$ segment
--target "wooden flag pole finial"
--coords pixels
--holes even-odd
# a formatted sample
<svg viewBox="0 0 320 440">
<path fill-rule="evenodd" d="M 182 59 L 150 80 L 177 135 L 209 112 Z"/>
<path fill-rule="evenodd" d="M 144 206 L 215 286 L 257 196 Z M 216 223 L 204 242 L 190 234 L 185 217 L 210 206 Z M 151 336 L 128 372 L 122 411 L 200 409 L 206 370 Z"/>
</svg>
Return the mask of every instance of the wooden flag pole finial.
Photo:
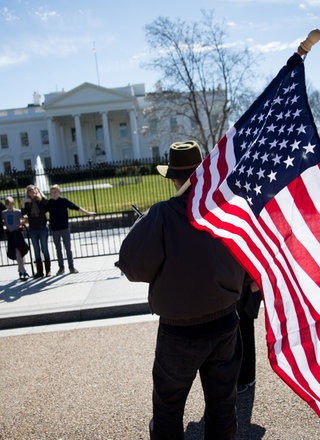
<svg viewBox="0 0 320 440">
<path fill-rule="evenodd" d="M 297 50 L 300 56 L 306 55 L 311 49 L 313 45 L 320 41 L 320 31 L 319 29 L 315 29 L 310 32 L 308 36 L 304 41 L 300 43 L 300 45 Z"/>
</svg>

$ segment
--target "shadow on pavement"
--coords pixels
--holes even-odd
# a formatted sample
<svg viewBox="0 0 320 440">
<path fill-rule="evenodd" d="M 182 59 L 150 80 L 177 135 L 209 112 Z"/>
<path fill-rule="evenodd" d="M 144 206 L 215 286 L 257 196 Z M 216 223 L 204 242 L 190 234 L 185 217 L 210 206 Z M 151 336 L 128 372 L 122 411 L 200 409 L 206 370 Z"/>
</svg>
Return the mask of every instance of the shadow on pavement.
<svg viewBox="0 0 320 440">
<path fill-rule="evenodd" d="M 185 440 L 198 440 L 203 438 L 203 429 L 204 427 L 203 418 L 198 422 L 189 422 L 187 426 L 187 428 L 185 432 Z"/>
<path fill-rule="evenodd" d="M 255 424 L 251 424 L 251 418 L 254 401 L 254 388 L 256 387 L 251 387 L 248 391 L 238 396 L 237 408 L 238 410 L 238 431 L 237 435 L 236 440 L 262 440 L 265 434 L 266 429 L 260 426 Z M 185 432 L 185 440 L 199 440 L 203 438 L 203 418 L 198 422 L 189 422 L 187 428 Z"/>
<path fill-rule="evenodd" d="M 253 410 L 255 391 L 255 386 L 251 386 L 245 393 L 238 395 L 237 409 L 238 411 L 238 429 L 237 440 L 261 440 L 264 436 L 266 429 L 260 426 L 255 424 L 251 424 L 252 408 Z"/>
<path fill-rule="evenodd" d="M 31 295 L 37 293 L 43 289 L 47 289 L 54 285 L 61 277 L 40 278 L 36 279 L 31 277 L 26 281 L 22 281 L 18 279 L 1 286 L 0 295 L 0 302 L 13 302 L 18 300 L 22 297 L 27 295 Z"/>
<path fill-rule="evenodd" d="M 75 284 L 111 280 L 121 278 L 121 272 L 116 268 L 102 270 L 98 271 L 89 271 L 76 274 L 70 274 L 67 270 L 64 275 L 57 276 L 53 275 L 49 277 L 35 278 L 31 277 L 26 281 L 22 281 L 18 279 L 11 281 L 6 284 L 2 284 L 0 288 L 0 302 L 13 302 L 19 300 L 21 297 L 38 293 L 44 290 L 48 291 L 63 286 Z"/>
</svg>

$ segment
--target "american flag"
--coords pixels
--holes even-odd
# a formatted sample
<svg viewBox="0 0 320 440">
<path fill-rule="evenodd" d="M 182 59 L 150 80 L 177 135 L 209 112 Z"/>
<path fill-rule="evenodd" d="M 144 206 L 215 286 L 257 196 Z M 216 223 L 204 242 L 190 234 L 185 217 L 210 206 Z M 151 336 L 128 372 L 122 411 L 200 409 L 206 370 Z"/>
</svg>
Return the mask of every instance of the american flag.
<svg viewBox="0 0 320 440">
<path fill-rule="evenodd" d="M 320 199 L 320 140 L 309 105 L 306 92 L 304 64 L 300 55 L 294 54 L 265 90 L 231 129 L 223 137 L 190 178 L 191 188 L 188 210 L 189 218 L 194 227 L 204 230 L 221 239 L 263 291 L 268 352 L 270 363 L 275 372 L 320 415 Z"/>
</svg>

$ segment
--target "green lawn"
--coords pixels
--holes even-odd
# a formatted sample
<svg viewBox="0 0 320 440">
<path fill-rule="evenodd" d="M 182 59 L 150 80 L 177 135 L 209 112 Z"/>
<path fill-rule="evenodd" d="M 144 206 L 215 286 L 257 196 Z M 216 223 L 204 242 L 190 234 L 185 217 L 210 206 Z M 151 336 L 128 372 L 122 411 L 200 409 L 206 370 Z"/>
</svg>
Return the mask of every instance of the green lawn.
<svg viewBox="0 0 320 440">
<path fill-rule="evenodd" d="M 90 211 L 96 211 L 97 213 L 116 212 L 131 210 L 131 205 L 134 204 L 142 211 L 146 210 L 155 202 L 167 199 L 175 193 L 172 183 L 166 179 L 156 175 L 122 178 L 115 178 L 104 180 L 95 181 L 93 184 L 89 184 L 90 188 L 88 189 L 88 182 L 77 184 L 77 188 L 85 187 L 86 189 L 74 191 L 68 191 L 69 185 L 65 187 L 61 185 L 62 195 L 71 200 L 78 205 Z M 113 186 L 109 188 L 100 188 L 99 186 L 107 183 Z"/>
<path fill-rule="evenodd" d="M 131 205 L 134 204 L 143 212 L 156 202 L 167 199 L 175 194 L 175 190 L 171 181 L 158 175 L 148 175 L 146 176 L 140 176 L 118 177 L 103 179 L 99 179 L 92 181 L 82 181 L 63 184 L 59 185 L 62 191 L 61 195 L 68 198 L 76 204 L 90 211 L 95 211 L 98 213 L 110 213 L 131 210 Z M 17 190 L 2 190 L 0 197 L 11 194 L 16 197 Z M 19 188 L 18 191 L 21 202 L 25 193 L 25 188 Z M 77 211 L 70 211 L 70 216 L 75 216 L 79 215 Z M 101 187 L 109 183 L 112 187 Z"/>
</svg>

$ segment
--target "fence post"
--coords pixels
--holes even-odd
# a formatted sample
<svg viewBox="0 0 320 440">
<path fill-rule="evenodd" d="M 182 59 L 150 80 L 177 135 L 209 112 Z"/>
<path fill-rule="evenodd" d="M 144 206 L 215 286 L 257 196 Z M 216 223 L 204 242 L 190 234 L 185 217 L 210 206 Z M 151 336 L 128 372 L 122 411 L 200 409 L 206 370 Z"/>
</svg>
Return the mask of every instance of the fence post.
<svg viewBox="0 0 320 440">
<path fill-rule="evenodd" d="M 97 212 L 96 196 L 95 191 L 94 183 L 93 172 L 92 165 L 92 161 L 90 158 L 88 162 L 89 163 L 90 173 L 92 189 L 93 194 L 94 208 L 94 212 Z"/>
<path fill-rule="evenodd" d="M 33 276 L 35 275 L 34 270 L 33 264 L 32 253 L 30 239 L 29 231 L 27 227 L 23 223 L 23 228 L 26 234 L 27 238 L 27 240 L 29 248 L 30 260 L 32 275 Z"/>
<path fill-rule="evenodd" d="M 12 169 L 11 175 L 14 181 L 16 188 L 16 193 L 18 204 L 16 205 L 20 206 L 20 199 L 19 188 L 17 174 L 17 170 L 14 166 Z"/>
</svg>

